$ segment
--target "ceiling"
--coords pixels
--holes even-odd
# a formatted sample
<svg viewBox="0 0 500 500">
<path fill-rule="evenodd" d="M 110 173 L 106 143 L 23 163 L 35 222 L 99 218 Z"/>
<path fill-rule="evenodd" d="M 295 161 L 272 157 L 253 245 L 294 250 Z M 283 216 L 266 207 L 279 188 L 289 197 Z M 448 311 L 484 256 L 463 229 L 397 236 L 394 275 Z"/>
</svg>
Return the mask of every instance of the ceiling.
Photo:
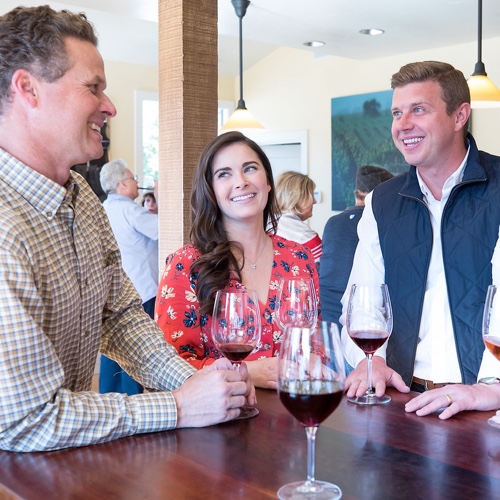
<svg viewBox="0 0 500 500">
<path fill-rule="evenodd" d="M 248 68 L 280 46 L 313 51 L 318 58 L 331 55 L 360 60 L 379 58 L 399 54 L 477 41 L 477 0 L 252 0 L 243 21 L 243 51 L 244 67 Z M 65 8 L 76 11 L 84 11 L 95 26 L 99 35 L 101 51 L 105 59 L 152 65 L 157 65 L 157 0 L 61 0 L 57 2 L 29 0 L 1 0 L 0 14 L 20 4 L 29 6 L 47 3 L 57 10 Z M 219 20 L 219 74 L 235 77 L 238 73 L 238 35 L 239 23 L 230 0 L 218 0 Z M 483 39 L 500 37 L 500 0 L 483 0 Z M 385 30 L 385 34 L 378 36 L 360 35 L 359 29 L 378 28 Z M 312 40 L 321 40 L 327 44 L 314 50 L 306 47 L 303 43 Z M 469 55 L 471 72 L 478 56 L 476 52 Z M 483 59 L 486 63 L 496 55 L 483 52 Z"/>
</svg>

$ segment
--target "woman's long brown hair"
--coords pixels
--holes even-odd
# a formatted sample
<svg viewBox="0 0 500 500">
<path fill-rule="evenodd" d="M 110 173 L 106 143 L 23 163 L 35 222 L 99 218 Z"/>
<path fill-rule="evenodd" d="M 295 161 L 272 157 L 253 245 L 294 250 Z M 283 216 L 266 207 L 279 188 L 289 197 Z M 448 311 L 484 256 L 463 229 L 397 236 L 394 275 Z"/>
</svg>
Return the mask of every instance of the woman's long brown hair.
<svg viewBox="0 0 500 500">
<path fill-rule="evenodd" d="M 212 140 L 205 148 L 200 157 L 194 179 L 191 197 L 192 223 L 190 234 L 191 242 L 202 255 L 191 265 L 191 273 L 197 275 L 196 294 L 199 301 L 201 314 L 212 314 L 215 292 L 226 287 L 230 280 L 230 271 L 233 270 L 241 282 L 241 272 L 244 262 L 240 265 L 234 255 L 232 249 L 237 248 L 243 253 L 241 246 L 238 242 L 230 241 L 222 221 L 222 213 L 218 205 L 213 188 L 212 166 L 215 155 L 229 145 L 239 143 L 244 144 L 256 153 L 266 172 L 267 181 L 271 188 L 268 194 L 268 198 L 263 215 L 264 231 L 276 233 L 278 209 L 275 197 L 275 190 L 271 164 L 266 155 L 259 145 L 239 132 L 233 131 L 220 135 Z"/>
</svg>

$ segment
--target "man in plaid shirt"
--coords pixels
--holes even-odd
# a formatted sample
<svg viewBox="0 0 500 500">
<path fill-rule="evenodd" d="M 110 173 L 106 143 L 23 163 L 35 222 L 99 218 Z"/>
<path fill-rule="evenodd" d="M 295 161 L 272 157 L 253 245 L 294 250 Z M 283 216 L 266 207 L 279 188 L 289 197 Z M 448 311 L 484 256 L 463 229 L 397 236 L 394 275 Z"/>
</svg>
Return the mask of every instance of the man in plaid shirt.
<svg viewBox="0 0 500 500">
<path fill-rule="evenodd" d="M 103 62 L 97 48 L 97 38 L 85 15 L 54 11 L 47 6 L 30 8 L 18 7 L 0 18 L 0 449 L 15 451 L 51 450 L 102 442 L 134 434 L 175 428 L 210 425 L 235 418 L 245 402 L 255 404 L 255 393 L 247 372 L 233 371 L 228 360 L 219 360 L 212 368 L 196 371 L 178 356 L 176 350 L 166 343 L 162 332 L 143 310 L 140 297 L 122 269 L 119 251 L 103 207 L 86 182 L 69 167 L 103 156 L 100 128 L 117 111 L 104 93 L 106 83 Z M 132 396 L 114 393 L 100 394 L 90 391 L 95 362 L 99 350 L 116 361 L 149 392 Z"/>
</svg>

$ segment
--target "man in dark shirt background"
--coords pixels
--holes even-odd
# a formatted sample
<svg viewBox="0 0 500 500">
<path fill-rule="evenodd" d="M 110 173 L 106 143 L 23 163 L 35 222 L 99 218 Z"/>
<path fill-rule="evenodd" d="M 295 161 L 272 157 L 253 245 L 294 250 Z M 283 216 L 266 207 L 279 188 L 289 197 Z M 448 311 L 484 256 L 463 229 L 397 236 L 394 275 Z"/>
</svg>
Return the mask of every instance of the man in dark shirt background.
<svg viewBox="0 0 500 500">
<path fill-rule="evenodd" d="M 341 299 L 345 291 L 352 265 L 355 251 L 358 243 L 357 226 L 363 212 L 365 196 L 379 184 L 393 177 L 391 173 L 384 168 L 373 166 L 363 166 L 358 168 L 356 174 L 355 205 L 348 207 L 341 213 L 333 216 L 328 220 L 324 230 L 322 244 L 322 253 L 319 270 L 322 311 L 322 320 L 336 322 L 341 332 L 341 327 L 339 321 L 342 311 Z"/>
</svg>

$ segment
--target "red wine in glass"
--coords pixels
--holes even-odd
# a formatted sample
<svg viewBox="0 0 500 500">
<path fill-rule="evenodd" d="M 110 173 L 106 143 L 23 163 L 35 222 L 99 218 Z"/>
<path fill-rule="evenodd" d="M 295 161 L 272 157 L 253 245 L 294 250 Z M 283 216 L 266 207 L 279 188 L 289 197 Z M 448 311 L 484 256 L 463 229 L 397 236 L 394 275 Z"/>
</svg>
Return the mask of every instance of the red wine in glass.
<svg viewBox="0 0 500 500">
<path fill-rule="evenodd" d="M 221 344 L 219 347 L 219 351 L 228 359 L 233 363 L 241 363 L 254 349 L 251 345 L 247 345 L 235 343 L 234 344 L 228 343 L 230 344 Z"/>
<path fill-rule="evenodd" d="M 255 348 L 260 340 L 261 333 L 260 310 L 258 299 L 256 292 L 248 289 L 219 290 L 216 295 L 212 318 L 212 338 L 216 347 L 233 365 L 234 369 L 239 370 L 240 364 Z M 245 406 L 241 408 L 239 419 L 250 418 L 258 415 L 259 411 L 256 407 Z"/>
<path fill-rule="evenodd" d="M 315 443 L 317 430 L 320 425 L 339 405 L 343 394 L 345 379 L 344 360 L 340 345 L 340 338 L 336 324 L 323 322 L 321 324 L 310 326 L 289 323 L 285 328 L 278 361 L 278 392 L 281 402 L 290 413 L 295 418 L 305 427 L 308 444 L 307 480 L 294 482 L 282 486 L 278 491 L 279 500 L 298 499 L 328 500 L 341 498 L 342 493 L 338 485 L 315 479 Z"/>
<path fill-rule="evenodd" d="M 299 381 L 290 381 L 287 388 L 281 387 L 279 394 L 280 400 L 287 410 L 302 424 L 307 427 L 312 426 L 317 427 L 337 408 L 341 401 L 343 394 L 343 390 L 339 384 L 331 381 L 326 381 L 319 380 L 319 386 L 316 390 L 313 388 L 301 388 Z"/>
<path fill-rule="evenodd" d="M 351 339 L 355 342 L 357 346 L 361 348 L 365 354 L 373 354 L 384 344 L 387 339 L 389 335 L 386 331 L 354 331 L 356 330 L 350 332 Z"/>
<path fill-rule="evenodd" d="M 349 335 L 355 344 L 363 350 L 367 359 L 367 368 L 368 388 L 364 396 L 347 398 L 350 402 L 362 405 L 369 405 L 386 404 L 392 400 L 388 395 L 376 396 L 372 379 L 372 361 L 373 355 L 385 342 L 392 332 L 393 321 L 391 304 L 387 284 L 353 284 L 350 293 L 346 317 L 346 327 Z"/>
</svg>

